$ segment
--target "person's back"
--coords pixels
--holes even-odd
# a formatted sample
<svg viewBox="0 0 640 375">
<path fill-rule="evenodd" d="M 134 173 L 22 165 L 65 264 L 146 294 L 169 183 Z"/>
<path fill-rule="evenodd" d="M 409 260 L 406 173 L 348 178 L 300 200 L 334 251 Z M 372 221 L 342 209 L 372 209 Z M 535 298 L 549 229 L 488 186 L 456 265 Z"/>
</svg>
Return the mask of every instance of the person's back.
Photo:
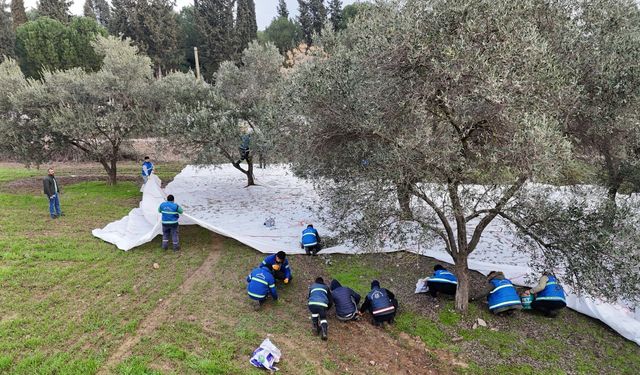
<svg viewBox="0 0 640 375">
<path fill-rule="evenodd" d="M 247 286 L 247 292 L 250 298 L 263 303 L 270 293 L 274 300 L 278 300 L 278 297 L 274 278 L 270 271 L 265 267 L 260 266 L 254 269 L 247 278 L 248 285 Z"/>
<path fill-rule="evenodd" d="M 429 290 L 430 295 L 435 298 L 438 292 L 443 293 L 449 295 L 455 295 L 457 290 L 457 280 L 456 276 L 452 273 L 448 271 L 440 265 L 436 265 L 434 268 L 434 274 L 427 279 L 427 283 Z"/>
<path fill-rule="evenodd" d="M 566 300 L 564 291 L 562 287 L 555 276 L 550 273 L 545 272 L 539 281 L 538 285 L 530 290 L 530 293 L 535 295 L 535 297 L 531 304 L 531 308 L 542 312 L 548 316 L 555 316 L 560 309 L 566 307 Z"/>
<path fill-rule="evenodd" d="M 338 280 L 333 279 L 331 283 L 331 293 L 334 300 L 336 311 L 336 315 L 339 320 L 351 320 L 357 317 L 358 307 L 361 297 L 361 296 L 350 288 L 341 286 Z"/>
<path fill-rule="evenodd" d="M 159 206 L 159 211 L 162 215 L 162 224 L 173 224 L 178 223 L 180 214 L 182 213 L 182 209 L 179 205 L 172 201 L 165 201 Z"/>
<path fill-rule="evenodd" d="M 318 277 L 309 287 L 308 300 L 308 308 L 311 313 L 311 316 L 313 328 L 315 334 L 321 333 L 321 337 L 323 340 L 327 340 L 328 330 L 328 323 L 326 315 L 327 310 L 332 306 L 332 294 L 322 278 Z"/>
<path fill-rule="evenodd" d="M 374 324 L 378 325 L 384 322 L 393 322 L 398 305 L 394 295 L 388 289 L 382 288 L 377 280 L 373 280 L 371 284 L 371 290 L 365 299 L 365 301 L 359 311 L 369 311 L 373 317 L 374 321 Z"/>
<path fill-rule="evenodd" d="M 316 255 L 320 250 L 320 237 L 318 231 L 314 228 L 312 224 L 309 224 L 302 232 L 301 236 L 301 240 L 300 242 L 302 247 L 305 251 L 307 255 Z"/>
<path fill-rule="evenodd" d="M 173 251 L 180 251 L 179 240 L 179 232 L 178 227 L 179 217 L 183 212 L 182 208 L 178 204 L 174 202 L 174 195 L 168 195 L 167 200 L 158 206 L 158 210 L 161 214 L 162 229 L 163 233 L 162 248 L 164 250 L 168 249 L 169 238 L 171 239 L 173 244 Z"/>
<path fill-rule="evenodd" d="M 489 310 L 494 313 L 497 314 L 513 310 L 522 308 L 521 300 L 516 290 L 511 281 L 505 278 L 502 272 L 491 272 L 488 277 L 490 283 L 493 289 L 489 293 L 488 298 Z"/>
</svg>

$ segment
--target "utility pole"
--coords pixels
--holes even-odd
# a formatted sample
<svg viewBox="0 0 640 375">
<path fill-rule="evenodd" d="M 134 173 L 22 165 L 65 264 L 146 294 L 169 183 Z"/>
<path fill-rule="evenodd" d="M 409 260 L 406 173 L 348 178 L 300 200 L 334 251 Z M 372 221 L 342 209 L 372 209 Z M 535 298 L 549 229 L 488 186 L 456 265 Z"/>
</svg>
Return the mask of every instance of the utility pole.
<svg viewBox="0 0 640 375">
<path fill-rule="evenodd" d="M 196 80 L 199 81 L 201 80 L 200 72 L 199 59 L 198 52 L 198 48 L 194 46 L 195 67 L 196 69 Z"/>
</svg>

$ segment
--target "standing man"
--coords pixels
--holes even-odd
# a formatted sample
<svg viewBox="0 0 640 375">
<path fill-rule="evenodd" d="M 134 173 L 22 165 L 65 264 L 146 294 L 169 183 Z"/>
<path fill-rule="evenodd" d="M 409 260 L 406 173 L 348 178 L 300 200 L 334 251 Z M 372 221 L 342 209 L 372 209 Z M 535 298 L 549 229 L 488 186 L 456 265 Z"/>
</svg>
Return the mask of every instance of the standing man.
<svg viewBox="0 0 640 375">
<path fill-rule="evenodd" d="M 183 213 L 182 209 L 178 204 L 174 203 L 174 195 L 168 195 L 167 200 L 159 206 L 158 210 L 162 215 L 162 230 L 163 234 L 162 245 L 162 250 L 168 250 L 169 237 L 172 239 L 173 249 L 175 251 L 180 251 L 178 231 L 178 225 L 179 215 Z"/>
<path fill-rule="evenodd" d="M 142 165 L 142 170 L 141 174 L 145 185 L 147 181 L 149 176 L 153 173 L 154 167 L 153 163 L 150 160 L 149 156 L 144 156 L 144 161 Z"/>
<path fill-rule="evenodd" d="M 48 174 L 43 180 L 44 194 L 48 197 L 49 201 L 49 210 L 51 218 L 55 219 L 63 215 L 60 208 L 59 195 L 60 190 L 54 175 L 55 172 L 53 167 L 48 169 Z"/>
<path fill-rule="evenodd" d="M 301 237 L 301 246 L 305 251 L 307 255 L 316 255 L 320 250 L 320 237 L 318 232 L 310 223 L 305 230 L 303 230 Z"/>
</svg>

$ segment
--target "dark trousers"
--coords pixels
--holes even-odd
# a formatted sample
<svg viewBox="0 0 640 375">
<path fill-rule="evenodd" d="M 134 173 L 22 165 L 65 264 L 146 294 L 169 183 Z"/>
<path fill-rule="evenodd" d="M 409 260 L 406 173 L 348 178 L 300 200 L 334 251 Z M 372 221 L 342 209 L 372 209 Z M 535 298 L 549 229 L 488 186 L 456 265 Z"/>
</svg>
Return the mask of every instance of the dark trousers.
<svg viewBox="0 0 640 375">
<path fill-rule="evenodd" d="M 559 310 L 565 307 L 566 303 L 562 301 L 548 300 L 534 300 L 531 304 L 532 309 L 540 311 L 546 315 L 553 315 Z"/>
<path fill-rule="evenodd" d="M 436 297 L 438 292 L 448 295 L 454 296 L 456 293 L 457 285 L 448 283 L 440 282 L 436 282 L 428 281 L 427 284 L 429 289 L 429 293 L 432 297 Z"/>
<path fill-rule="evenodd" d="M 304 246 L 304 249 L 306 253 L 306 255 L 316 255 L 321 249 L 320 245 L 318 244 L 310 246 Z"/>
<path fill-rule="evenodd" d="M 168 249 L 169 240 L 172 239 L 173 250 L 179 250 L 179 243 L 178 226 L 179 228 L 178 222 L 174 224 L 162 224 L 163 239 L 162 240 L 162 249 Z"/>
<path fill-rule="evenodd" d="M 275 269 L 273 273 L 275 279 L 280 280 L 284 280 L 286 277 L 286 275 L 284 271 L 283 270 L 279 270 L 275 271 Z"/>
<path fill-rule="evenodd" d="M 324 326 L 325 330 L 328 326 L 328 323 L 326 314 L 327 312 L 327 308 L 321 306 L 315 305 L 307 305 L 311 313 L 312 323 L 314 328 L 316 327 L 320 327 Z"/>
<path fill-rule="evenodd" d="M 57 192 L 53 197 L 54 198 L 49 198 L 49 209 L 51 217 L 53 218 L 61 215 L 61 211 L 59 199 Z"/>
<path fill-rule="evenodd" d="M 391 299 L 391 302 L 395 309 L 392 312 L 384 314 L 377 315 L 373 315 L 374 323 L 376 324 L 380 324 L 384 322 L 389 322 L 391 323 L 394 319 L 396 315 L 398 307 L 398 303 L 396 299 Z"/>
</svg>

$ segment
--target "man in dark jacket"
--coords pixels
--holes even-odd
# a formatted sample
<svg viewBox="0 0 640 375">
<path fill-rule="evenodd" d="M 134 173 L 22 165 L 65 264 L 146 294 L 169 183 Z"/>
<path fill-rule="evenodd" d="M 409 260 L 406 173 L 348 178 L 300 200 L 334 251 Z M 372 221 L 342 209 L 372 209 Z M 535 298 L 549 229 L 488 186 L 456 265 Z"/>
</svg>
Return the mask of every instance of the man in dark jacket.
<svg viewBox="0 0 640 375">
<path fill-rule="evenodd" d="M 60 208 L 59 195 L 59 186 L 55 178 L 54 174 L 55 172 L 53 168 L 48 168 L 48 175 L 43 179 L 43 183 L 44 193 L 49 200 L 49 209 L 51 218 L 55 219 L 63 215 Z"/>
<path fill-rule="evenodd" d="M 328 309 L 332 306 L 333 302 L 332 296 L 330 290 L 324 282 L 323 278 L 318 277 L 313 284 L 309 287 L 308 302 L 308 307 L 311 315 L 314 333 L 316 334 L 320 333 L 322 340 L 327 340 L 328 336 L 328 323 L 326 314 Z"/>
<path fill-rule="evenodd" d="M 335 303 L 336 311 L 336 316 L 339 320 L 343 321 L 356 320 L 358 317 L 358 306 L 362 297 L 350 288 L 341 286 L 338 280 L 333 279 L 330 286 L 332 296 Z"/>
<path fill-rule="evenodd" d="M 380 287 L 379 281 L 373 280 L 371 284 L 371 291 L 366 297 L 364 302 L 360 308 L 360 312 L 369 311 L 373 317 L 373 323 L 376 325 L 382 325 L 384 322 L 393 323 L 397 310 L 398 304 L 393 293 L 386 289 Z"/>
</svg>

